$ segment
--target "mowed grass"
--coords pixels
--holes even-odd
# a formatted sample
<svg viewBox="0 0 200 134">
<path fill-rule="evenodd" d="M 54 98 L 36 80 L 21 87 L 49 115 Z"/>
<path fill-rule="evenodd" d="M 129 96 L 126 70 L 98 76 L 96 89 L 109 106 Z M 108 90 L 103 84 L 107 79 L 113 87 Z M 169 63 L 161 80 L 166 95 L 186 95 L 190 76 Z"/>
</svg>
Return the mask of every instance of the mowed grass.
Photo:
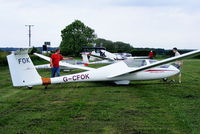
<svg viewBox="0 0 200 134">
<path fill-rule="evenodd" d="M 87 133 L 91 134 L 95 133 L 106 134 L 158 134 L 162 133 L 167 134 L 199 134 L 200 132 L 200 60 L 188 60 L 190 59 L 184 61 L 183 74 L 183 84 L 173 83 L 165 83 L 159 80 L 153 81 L 131 82 L 130 86 L 118 86 L 114 84 L 105 82 L 68 83 L 64 84 L 49 85 L 48 89 L 44 89 L 44 86 L 36 86 L 30 90 L 25 87 L 17 88 L 12 87 L 9 71 L 7 67 L 0 67 L 0 134 L 54 134 L 60 134 Z M 43 76 L 50 76 L 50 70 L 43 70 L 38 72 Z M 73 73 L 79 71 L 71 71 Z"/>
</svg>

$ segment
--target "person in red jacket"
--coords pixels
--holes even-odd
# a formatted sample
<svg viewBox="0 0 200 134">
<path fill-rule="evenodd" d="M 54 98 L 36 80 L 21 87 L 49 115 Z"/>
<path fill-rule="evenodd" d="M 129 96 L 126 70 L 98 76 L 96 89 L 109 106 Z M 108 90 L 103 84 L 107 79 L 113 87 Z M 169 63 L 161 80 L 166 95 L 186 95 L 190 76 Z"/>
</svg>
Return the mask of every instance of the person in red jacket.
<svg viewBox="0 0 200 134">
<path fill-rule="evenodd" d="M 68 60 L 73 58 L 69 57 L 71 58 L 65 58 L 61 55 L 60 54 L 60 49 L 56 49 L 56 52 L 55 53 L 51 55 L 50 63 L 51 69 L 52 70 L 51 77 L 55 77 L 56 75 L 59 76 L 60 76 L 60 69 L 59 62 L 62 60 Z"/>
<path fill-rule="evenodd" d="M 149 54 L 149 58 L 152 59 L 153 59 L 154 55 L 153 51 L 150 51 Z"/>
</svg>

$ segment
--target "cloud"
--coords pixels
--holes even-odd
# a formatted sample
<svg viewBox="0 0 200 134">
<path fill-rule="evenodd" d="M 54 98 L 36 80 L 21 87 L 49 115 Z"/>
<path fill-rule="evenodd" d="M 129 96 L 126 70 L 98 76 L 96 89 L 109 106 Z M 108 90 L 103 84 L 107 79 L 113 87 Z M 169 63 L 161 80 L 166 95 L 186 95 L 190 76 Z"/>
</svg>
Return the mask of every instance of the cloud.
<svg viewBox="0 0 200 134">
<path fill-rule="evenodd" d="M 190 8 L 199 7 L 200 1 L 196 0 L 183 0 L 185 1 L 181 0 L 116 0 L 118 1 L 113 1 L 114 6 L 115 5 L 122 6 L 129 6 L 150 7 L 175 7 Z"/>
<path fill-rule="evenodd" d="M 60 0 L 56 1 L 52 0 L 45 0 L 41 1 L 37 0 L 17 0 L 19 1 L 11 0 L 8 1 L 4 0 L 0 0 L 1 4 L 0 6 L 1 18 L 0 24 L 1 28 L 0 35 L 0 46 L 15 46 L 22 47 L 28 45 L 28 29 L 24 24 L 34 24 L 32 31 L 32 44 L 36 46 L 41 46 L 44 41 L 51 41 L 53 46 L 58 46 L 61 40 L 60 36 L 60 32 L 63 28 L 71 23 L 76 19 L 82 20 L 85 24 L 94 29 L 98 37 L 104 38 L 115 41 L 123 41 L 129 43 L 137 47 L 152 47 L 171 48 L 175 45 L 180 48 L 199 48 L 199 42 L 200 29 L 199 25 L 200 21 L 200 10 L 185 9 L 185 5 L 191 6 L 194 4 L 198 5 L 199 2 L 194 0 L 181 2 L 180 0 L 170 0 L 166 2 L 159 0 L 152 0 L 151 3 L 146 0 L 140 0 L 140 2 L 133 0 L 101 0 L 103 1 L 81 0 L 74 1 L 68 0 Z"/>
</svg>

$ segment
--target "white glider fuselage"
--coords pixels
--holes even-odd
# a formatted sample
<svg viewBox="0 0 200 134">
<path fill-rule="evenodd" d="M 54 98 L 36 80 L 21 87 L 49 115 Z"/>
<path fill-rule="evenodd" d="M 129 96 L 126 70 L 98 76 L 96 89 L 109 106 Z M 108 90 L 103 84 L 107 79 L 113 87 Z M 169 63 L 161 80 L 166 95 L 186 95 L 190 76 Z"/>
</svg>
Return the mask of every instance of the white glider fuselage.
<svg viewBox="0 0 200 134">
<path fill-rule="evenodd" d="M 169 65 L 168 68 L 164 68 L 158 67 L 134 73 L 131 73 L 116 77 L 112 78 L 108 77 L 120 72 L 120 68 L 127 69 L 127 70 L 130 69 L 122 60 L 122 62 L 118 62 L 107 66 L 103 67 L 90 71 L 88 71 L 76 74 L 62 76 L 60 77 L 51 78 L 51 83 L 61 83 L 72 82 L 91 81 L 130 81 L 135 80 L 133 81 L 144 80 L 152 80 L 165 78 L 170 77 L 179 73 L 180 72 L 177 68 L 172 65 Z M 134 67 L 130 68 L 133 69 L 134 69 Z M 135 69 L 137 69 L 136 66 Z"/>
</svg>

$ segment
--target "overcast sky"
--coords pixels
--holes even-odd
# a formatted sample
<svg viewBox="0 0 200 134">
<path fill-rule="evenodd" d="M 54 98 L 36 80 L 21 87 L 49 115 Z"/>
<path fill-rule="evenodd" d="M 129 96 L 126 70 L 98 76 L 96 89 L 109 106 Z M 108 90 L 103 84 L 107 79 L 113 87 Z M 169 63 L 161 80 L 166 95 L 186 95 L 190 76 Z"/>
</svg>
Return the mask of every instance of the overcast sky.
<svg viewBox="0 0 200 134">
<path fill-rule="evenodd" d="M 61 41 L 60 31 L 75 20 L 81 20 L 86 25 L 95 30 L 95 32 L 99 38 L 103 38 L 114 41 L 121 41 L 126 43 L 130 43 L 134 47 L 144 47 L 165 48 L 169 49 L 175 47 L 186 49 L 200 49 L 200 1 L 198 0 L 0 0 L 0 47 L 28 47 L 28 27 L 25 27 L 26 24 L 31 24 L 35 26 L 32 29 L 32 45 L 37 46 L 43 45 L 44 41 L 50 41 L 52 45 L 58 47 Z"/>
</svg>

